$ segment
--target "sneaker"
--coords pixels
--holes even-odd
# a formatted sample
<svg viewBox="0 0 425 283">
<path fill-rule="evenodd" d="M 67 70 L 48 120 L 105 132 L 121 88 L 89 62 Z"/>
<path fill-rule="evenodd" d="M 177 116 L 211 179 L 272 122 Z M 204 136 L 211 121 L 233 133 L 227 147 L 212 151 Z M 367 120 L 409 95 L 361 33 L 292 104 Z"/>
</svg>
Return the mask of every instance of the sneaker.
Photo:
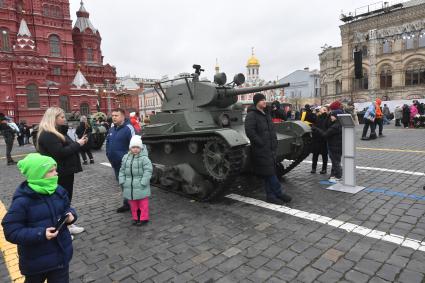
<svg viewBox="0 0 425 283">
<path fill-rule="evenodd" d="M 279 198 L 281 200 L 285 203 L 287 203 L 291 202 L 292 198 L 292 197 L 287 194 L 283 193 L 282 194 Z"/>
<path fill-rule="evenodd" d="M 90 161 L 90 164 L 94 164 L 94 160 L 92 158 Z"/>
<path fill-rule="evenodd" d="M 147 225 L 149 222 L 149 220 L 142 220 L 140 221 L 141 225 Z"/>
<path fill-rule="evenodd" d="M 331 177 L 327 180 L 330 182 L 336 183 L 337 181 L 336 182 L 337 178 L 336 178 L 332 176 L 333 177 Z"/>
<path fill-rule="evenodd" d="M 370 139 L 366 137 L 362 137 L 361 140 L 368 140 Z"/>
<path fill-rule="evenodd" d="M 77 226 L 74 224 L 72 224 L 68 226 L 68 228 L 71 234 L 74 235 L 82 233 L 85 229 L 82 227 Z"/>
<path fill-rule="evenodd" d="M 127 206 L 124 205 L 120 207 L 115 211 L 118 213 L 122 213 L 130 210 L 130 208 L 131 207 Z"/>
<path fill-rule="evenodd" d="M 132 223 L 133 227 L 134 226 L 138 225 L 140 221 L 138 220 L 133 220 Z"/>
<path fill-rule="evenodd" d="M 17 164 L 17 162 L 13 160 L 9 160 L 7 163 L 7 165 L 13 165 Z"/>
<path fill-rule="evenodd" d="M 87 165 L 87 163 L 88 165 L 87 160 L 84 160 L 82 164 L 85 165 Z"/>
<path fill-rule="evenodd" d="M 337 183 L 342 182 L 342 178 L 335 178 L 335 180 Z"/>
<path fill-rule="evenodd" d="M 281 199 L 273 198 L 268 198 L 267 197 L 266 202 L 278 205 L 283 205 L 283 201 Z"/>
<path fill-rule="evenodd" d="M 379 134 L 379 137 L 384 137 L 384 135 L 383 134 Z"/>
<path fill-rule="evenodd" d="M 327 170 L 322 170 L 321 169 L 320 174 L 326 174 L 327 172 Z"/>
</svg>

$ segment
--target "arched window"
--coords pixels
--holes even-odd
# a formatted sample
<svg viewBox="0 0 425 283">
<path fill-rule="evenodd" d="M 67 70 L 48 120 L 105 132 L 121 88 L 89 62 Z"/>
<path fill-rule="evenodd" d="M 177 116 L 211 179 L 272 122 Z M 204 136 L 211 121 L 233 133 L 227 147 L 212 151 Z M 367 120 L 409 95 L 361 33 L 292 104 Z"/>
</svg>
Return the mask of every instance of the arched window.
<svg viewBox="0 0 425 283">
<path fill-rule="evenodd" d="M 87 49 L 87 61 L 92 62 L 94 61 L 93 48 L 89 47 Z"/>
<path fill-rule="evenodd" d="M 90 108 L 88 103 L 82 103 L 80 106 L 80 111 L 81 115 L 85 115 L 86 116 L 90 114 Z"/>
<path fill-rule="evenodd" d="M 336 95 L 338 95 L 342 93 L 342 82 L 340 80 L 336 80 L 335 83 L 335 89 Z"/>
<path fill-rule="evenodd" d="M 37 85 L 33 84 L 29 84 L 26 88 L 27 96 L 27 107 L 30 108 L 40 108 L 39 93 Z"/>
<path fill-rule="evenodd" d="M 61 55 L 60 46 L 60 40 L 58 36 L 56 35 L 51 35 L 49 38 L 50 51 L 50 55 L 55 57 L 59 57 Z"/>
<path fill-rule="evenodd" d="M 44 5 L 43 8 L 43 15 L 45 16 L 49 16 L 50 14 L 49 10 L 50 10 L 48 5 Z"/>
<path fill-rule="evenodd" d="M 382 70 L 380 74 L 380 88 L 383 89 L 391 88 L 392 86 L 392 71 L 388 68 L 386 68 Z"/>
<path fill-rule="evenodd" d="M 0 50 L 3 51 L 10 51 L 11 49 L 10 50 L 9 34 L 8 30 L 0 28 Z"/>
<path fill-rule="evenodd" d="M 424 63 L 420 64 L 419 63 L 415 64 L 412 64 L 406 69 L 405 74 L 405 85 L 408 86 L 412 86 L 421 84 L 425 84 L 425 65 Z"/>
<path fill-rule="evenodd" d="M 384 54 L 388 54 L 392 52 L 392 48 L 391 43 L 390 41 L 385 41 L 382 46 L 382 53 Z"/>
</svg>

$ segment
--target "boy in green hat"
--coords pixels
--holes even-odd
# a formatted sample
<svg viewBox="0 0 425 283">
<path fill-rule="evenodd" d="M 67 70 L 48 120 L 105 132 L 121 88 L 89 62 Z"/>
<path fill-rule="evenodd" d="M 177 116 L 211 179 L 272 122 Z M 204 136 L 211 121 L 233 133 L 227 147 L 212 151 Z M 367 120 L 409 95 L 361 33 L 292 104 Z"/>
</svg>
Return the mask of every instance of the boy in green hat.
<svg viewBox="0 0 425 283">
<path fill-rule="evenodd" d="M 65 223 L 69 225 L 75 222 L 77 218 L 75 211 L 71 208 L 67 193 L 57 182 L 56 162 L 50 157 L 41 155 L 37 153 L 32 153 L 18 163 L 18 168 L 27 180 L 20 184 L 13 197 L 12 203 L 2 222 L 5 238 L 10 242 L 18 245 L 19 263 L 20 271 L 25 277 L 25 282 L 69 282 L 69 263 L 72 257 L 73 251 L 71 235 L 65 225 L 58 230 L 54 229 L 60 217 L 66 217 Z"/>
</svg>

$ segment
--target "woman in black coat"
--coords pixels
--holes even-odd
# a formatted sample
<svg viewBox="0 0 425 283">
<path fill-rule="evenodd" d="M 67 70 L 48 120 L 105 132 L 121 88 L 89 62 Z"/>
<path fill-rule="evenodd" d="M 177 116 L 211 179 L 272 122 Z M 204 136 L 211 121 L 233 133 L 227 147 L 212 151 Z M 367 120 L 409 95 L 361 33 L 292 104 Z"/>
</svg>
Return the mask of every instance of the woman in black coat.
<svg viewBox="0 0 425 283">
<path fill-rule="evenodd" d="M 410 109 L 408 105 L 406 104 L 403 105 L 402 114 L 402 122 L 404 126 L 404 128 L 408 128 L 410 120 Z"/>
<path fill-rule="evenodd" d="M 53 107 L 47 109 L 39 125 L 37 140 L 37 149 L 40 154 L 50 156 L 57 162 L 58 184 L 60 185 L 67 191 L 70 202 L 71 202 L 73 194 L 74 174 L 82 171 L 79 155 L 80 148 L 87 143 L 87 137 L 85 136 L 75 142 L 67 135 L 68 127 L 66 124 L 65 113 L 61 108 Z M 71 224 L 70 229 L 71 234 L 81 233 L 84 229 Z"/>
<path fill-rule="evenodd" d="M 80 153 L 82 157 L 84 166 L 85 165 L 87 165 L 87 154 L 90 160 L 90 164 L 94 164 L 94 161 L 93 156 L 90 149 L 92 142 L 92 129 L 87 121 L 87 117 L 86 116 L 82 116 L 80 120 L 80 124 L 78 128 L 76 130 L 76 134 L 78 138 L 79 139 L 83 138 L 84 135 L 86 135 L 88 140 L 88 142 L 80 148 Z"/>
<path fill-rule="evenodd" d="M 312 137 L 312 151 L 313 155 L 312 162 L 312 168 L 311 173 L 316 173 L 317 164 L 319 155 L 322 155 L 322 169 L 319 174 L 326 174 L 327 172 L 328 153 L 327 144 L 326 138 L 322 136 L 319 132 L 313 130 Z M 326 131 L 328 124 L 328 116 L 326 107 L 321 107 L 320 112 L 316 119 L 315 123 L 313 125 L 321 130 Z"/>
</svg>

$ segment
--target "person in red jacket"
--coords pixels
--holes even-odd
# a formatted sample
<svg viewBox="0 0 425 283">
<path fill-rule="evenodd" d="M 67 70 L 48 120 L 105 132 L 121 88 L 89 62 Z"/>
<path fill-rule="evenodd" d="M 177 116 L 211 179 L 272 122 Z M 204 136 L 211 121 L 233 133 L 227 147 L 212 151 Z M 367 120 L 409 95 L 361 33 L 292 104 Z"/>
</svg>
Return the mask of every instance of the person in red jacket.
<svg viewBox="0 0 425 283">
<path fill-rule="evenodd" d="M 130 122 L 135 130 L 136 134 L 141 134 L 141 128 L 139 122 L 138 115 L 137 117 L 136 112 L 131 112 L 130 115 Z"/>
</svg>

